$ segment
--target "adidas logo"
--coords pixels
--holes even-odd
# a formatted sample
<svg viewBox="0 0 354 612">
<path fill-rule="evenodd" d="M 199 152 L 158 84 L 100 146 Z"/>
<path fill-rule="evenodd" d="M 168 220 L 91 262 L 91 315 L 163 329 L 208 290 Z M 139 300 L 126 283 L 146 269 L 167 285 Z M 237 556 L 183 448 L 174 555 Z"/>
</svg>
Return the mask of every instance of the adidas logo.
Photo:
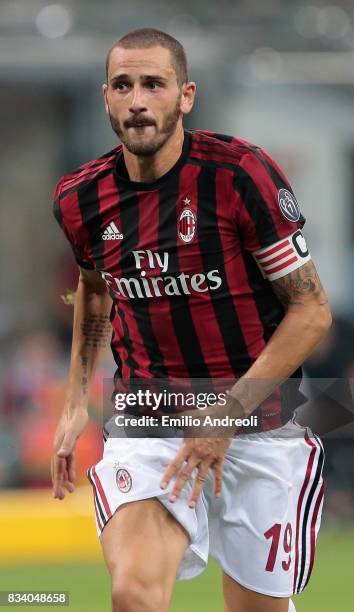
<svg viewBox="0 0 354 612">
<path fill-rule="evenodd" d="M 102 236 L 103 241 L 104 240 L 119 240 L 123 239 L 123 234 L 121 234 L 113 221 L 107 226 Z"/>
</svg>

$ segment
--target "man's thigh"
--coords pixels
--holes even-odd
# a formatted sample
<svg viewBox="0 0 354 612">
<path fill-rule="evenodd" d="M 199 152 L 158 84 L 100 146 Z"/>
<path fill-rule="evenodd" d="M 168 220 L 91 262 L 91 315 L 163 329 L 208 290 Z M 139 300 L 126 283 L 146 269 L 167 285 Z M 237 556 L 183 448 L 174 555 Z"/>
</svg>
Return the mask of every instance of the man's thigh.
<svg viewBox="0 0 354 612">
<path fill-rule="evenodd" d="M 120 507 L 107 524 L 103 531 L 101 539 L 105 561 L 112 578 L 112 595 L 113 601 L 129 600 L 129 605 L 127 609 L 134 609 L 133 600 L 137 611 L 140 607 L 140 599 L 149 600 L 152 610 L 156 606 L 163 612 L 168 609 L 178 568 L 189 543 L 189 537 L 184 529 L 160 502 L 155 498 L 128 503 Z"/>
<path fill-rule="evenodd" d="M 224 572 L 223 573 L 224 608 L 225 612 L 288 612 L 289 606 L 289 598 L 279 598 L 267 596 L 250 590 L 242 586 L 235 581 Z"/>
</svg>

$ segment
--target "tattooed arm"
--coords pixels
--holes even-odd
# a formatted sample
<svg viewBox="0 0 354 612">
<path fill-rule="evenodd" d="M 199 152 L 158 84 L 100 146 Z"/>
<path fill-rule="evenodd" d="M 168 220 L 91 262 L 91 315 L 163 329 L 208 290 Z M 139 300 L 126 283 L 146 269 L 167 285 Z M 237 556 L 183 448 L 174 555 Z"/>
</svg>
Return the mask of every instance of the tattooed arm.
<svg viewBox="0 0 354 612">
<path fill-rule="evenodd" d="M 243 408 L 244 414 L 250 414 L 275 388 L 280 382 L 285 380 L 303 363 L 326 333 L 331 325 L 331 314 L 328 301 L 312 259 L 301 267 L 279 279 L 272 282 L 273 290 L 284 307 L 286 314 L 264 349 L 248 371 L 232 388 L 231 393 Z"/>
<path fill-rule="evenodd" d="M 67 402 L 87 408 L 89 388 L 101 350 L 108 346 L 112 329 L 110 322 L 110 314 L 112 301 L 107 291 L 105 283 L 97 272 L 80 268 L 80 277 L 75 297 L 74 312 L 73 333 Z"/>
<path fill-rule="evenodd" d="M 75 472 L 74 449 L 77 439 L 85 428 L 88 418 L 87 413 L 90 384 L 92 380 L 100 352 L 108 346 L 112 329 L 110 321 L 110 313 L 112 305 L 112 301 L 106 289 L 106 285 L 97 272 L 81 268 L 77 291 L 75 295 L 73 332 L 69 379 L 65 404 L 54 438 L 54 452 L 52 458 L 52 468 L 53 496 L 58 499 L 65 499 L 65 489 L 71 493 L 74 489 Z"/>
<path fill-rule="evenodd" d="M 312 259 L 303 266 L 277 280 L 272 283 L 273 289 L 278 298 L 286 309 L 290 307 L 298 306 L 302 307 L 311 306 L 317 311 L 322 305 L 327 307 L 321 310 L 320 315 L 326 313 L 326 318 L 329 313 L 328 304 L 328 299 L 323 288 Z"/>
</svg>

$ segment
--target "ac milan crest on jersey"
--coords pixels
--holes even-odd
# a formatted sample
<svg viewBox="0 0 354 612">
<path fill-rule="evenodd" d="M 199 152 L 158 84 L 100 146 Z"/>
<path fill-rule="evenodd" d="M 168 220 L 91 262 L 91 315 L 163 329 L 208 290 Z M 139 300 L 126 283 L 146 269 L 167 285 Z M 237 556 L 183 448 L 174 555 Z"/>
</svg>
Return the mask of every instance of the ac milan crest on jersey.
<svg viewBox="0 0 354 612">
<path fill-rule="evenodd" d="M 117 485 L 119 489 L 122 493 L 127 493 L 131 490 L 132 484 L 132 478 L 130 474 L 127 469 L 121 468 L 117 471 L 116 475 L 116 479 Z"/>
<path fill-rule="evenodd" d="M 179 236 L 184 242 L 188 243 L 192 241 L 194 237 L 196 229 L 196 218 L 192 210 L 186 207 L 182 212 L 179 218 L 178 228 L 178 232 Z"/>
</svg>

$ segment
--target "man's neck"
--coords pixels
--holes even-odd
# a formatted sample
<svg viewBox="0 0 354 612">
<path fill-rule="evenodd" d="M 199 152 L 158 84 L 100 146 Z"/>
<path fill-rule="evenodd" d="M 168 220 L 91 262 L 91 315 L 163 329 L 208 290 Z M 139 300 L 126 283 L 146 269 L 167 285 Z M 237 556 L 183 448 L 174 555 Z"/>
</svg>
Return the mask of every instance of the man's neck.
<svg viewBox="0 0 354 612">
<path fill-rule="evenodd" d="M 123 149 L 124 161 L 130 180 L 138 182 L 152 181 L 156 180 L 168 172 L 175 164 L 178 160 L 182 152 L 184 137 L 183 125 L 180 125 L 172 136 L 168 140 L 162 148 L 154 156 L 138 156 L 130 153 L 123 144 Z"/>
</svg>

